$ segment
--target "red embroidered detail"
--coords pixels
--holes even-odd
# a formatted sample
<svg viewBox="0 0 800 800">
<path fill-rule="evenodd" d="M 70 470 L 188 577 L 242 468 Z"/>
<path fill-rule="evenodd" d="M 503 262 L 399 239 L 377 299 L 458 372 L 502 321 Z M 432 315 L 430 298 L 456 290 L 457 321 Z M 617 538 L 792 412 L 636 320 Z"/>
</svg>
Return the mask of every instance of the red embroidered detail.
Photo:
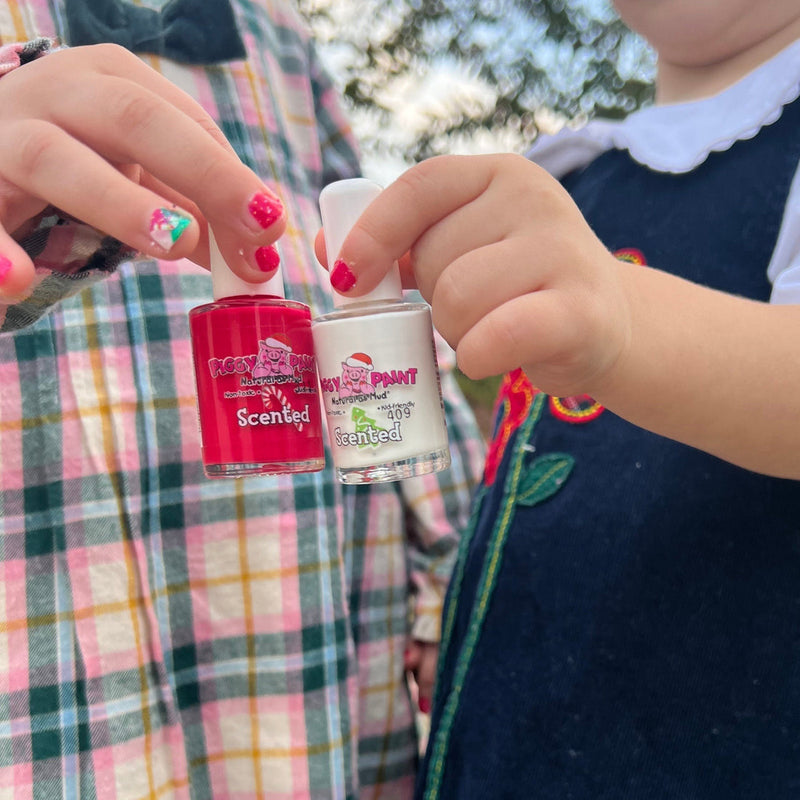
<svg viewBox="0 0 800 800">
<path fill-rule="evenodd" d="M 569 397 L 549 397 L 550 412 L 556 417 L 567 422 L 581 424 L 596 419 L 606 409 L 587 394 Z"/>
<path fill-rule="evenodd" d="M 614 252 L 614 256 L 619 260 L 640 265 L 647 265 L 646 259 L 643 253 L 639 250 L 635 248 L 623 248 Z"/>
<path fill-rule="evenodd" d="M 510 438 L 525 420 L 530 410 L 534 396 L 539 392 L 531 384 L 521 369 L 517 369 L 504 376 L 499 390 L 495 410 L 495 418 L 500 417 L 496 433 L 489 447 L 485 462 L 484 477 L 484 485 L 491 486 L 494 481 Z"/>
<path fill-rule="evenodd" d="M 522 425 L 530 410 L 535 396 L 540 392 L 534 388 L 521 369 L 517 369 L 505 375 L 499 390 L 494 413 L 495 418 L 499 418 L 497 431 L 489 447 L 485 462 L 484 477 L 484 484 L 488 486 L 493 484 L 509 441 L 516 430 Z M 549 406 L 552 414 L 558 418 L 571 423 L 585 423 L 595 419 L 606 409 L 586 394 L 572 397 L 549 397 Z M 615 257 L 626 262 L 641 265 L 647 264 L 644 254 L 636 248 L 623 248 L 614 252 Z"/>
</svg>

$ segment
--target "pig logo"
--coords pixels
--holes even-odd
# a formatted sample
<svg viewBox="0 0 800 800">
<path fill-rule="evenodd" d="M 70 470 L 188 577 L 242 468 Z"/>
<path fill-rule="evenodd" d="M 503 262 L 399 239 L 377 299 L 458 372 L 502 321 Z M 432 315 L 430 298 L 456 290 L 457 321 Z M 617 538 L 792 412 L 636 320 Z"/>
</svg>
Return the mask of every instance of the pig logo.
<svg viewBox="0 0 800 800">
<path fill-rule="evenodd" d="M 256 364 L 252 370 L 253 379 L 260 378 L 294 376 L 294 369 L 289 363 L 289 356 L 293 351 L 287 338 L 278 332 L 263 340 L 259 340 L 259 350 Z"/>
<path fill-rule="evenodd" d="M 342 364 L 342 371 L 339 388 L 339 398 L 361 395 L 375 394 L 375 387 L 370 379 L 370 373 L 374 368 L 372 360 L 366 353 L 357 352 L 348 357 Z"/>
</svg>

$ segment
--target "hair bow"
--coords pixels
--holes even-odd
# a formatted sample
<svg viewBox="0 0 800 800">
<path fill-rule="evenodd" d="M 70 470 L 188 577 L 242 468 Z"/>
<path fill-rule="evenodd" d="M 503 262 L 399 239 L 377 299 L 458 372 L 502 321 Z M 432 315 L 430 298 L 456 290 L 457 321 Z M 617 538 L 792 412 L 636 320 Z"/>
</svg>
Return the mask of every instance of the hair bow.
<svg viewBox="0 0 800 800">
<path fill-rule="evenodd" d="M 246 58 L 246 53 L 229 0 L 169 0 L 160 11 L 136 5 L 125 0 L 66 0 L 65 6 L 69 45 L 73 46 L 103 43 L 116 43 L 135 53 L 151 53 L 189 64 L 211 64 Z"/>
</svg>

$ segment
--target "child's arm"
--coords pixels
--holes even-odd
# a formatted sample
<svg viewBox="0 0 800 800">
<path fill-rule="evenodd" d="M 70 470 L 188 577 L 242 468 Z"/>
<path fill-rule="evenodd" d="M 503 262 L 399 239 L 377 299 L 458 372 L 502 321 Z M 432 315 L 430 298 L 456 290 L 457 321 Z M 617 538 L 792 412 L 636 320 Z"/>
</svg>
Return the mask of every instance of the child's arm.
<svg viewBox="0 0 800 800">
<path fill-rule="evenodd" d="M 206 266 L 208 262 L 206 220 L 214 225 L 218 241 L 230 264 L 242 277 L 255 281 L 263 279 L 254 259 L 255 250 L 276 240 L 286 225 L 281 204 L 254 173 L 241 164 L 217 126 L 191 98 L 130 53 L 112 44 L 60 50 L 1 75 L 0 87 L 0 296 L 8 298 L 24 294 L 33 279 L 33 263 L 19 243 L 37 216 L 49 205 L 147 254 L 163 258 L 188 257 Z"/>
<path fill-rule="evenodd" d="M 415 283 L 432 305 L 434 324 L 456 349 L 460 367 L 474 379 L 522 366 L 536 387 L 554 395 L 590 394 L 615 413 L 642 427 L 699 448 L 747 468 L 777 476 L 800 479 L 800 307 L 775 306 L 735 297 L 695 285 L 661 271 L 617 261 L 595 236 L 566 192 L 546 172 L 520 156 L 501 155 L 433 158 L 408 171 L 375 200 L 333 259 L 332 283 L 354 281 L 353 296 L 369 290 L 395 259 L 401 259 L 409 286 Z"/>
</svg>

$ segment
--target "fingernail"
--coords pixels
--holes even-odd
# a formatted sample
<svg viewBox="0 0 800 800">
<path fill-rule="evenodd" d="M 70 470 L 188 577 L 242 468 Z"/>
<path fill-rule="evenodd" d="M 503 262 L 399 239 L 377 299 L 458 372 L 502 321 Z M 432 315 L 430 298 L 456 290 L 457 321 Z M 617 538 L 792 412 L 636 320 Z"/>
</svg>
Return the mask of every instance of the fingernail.
<svg viewBox="0 0 800 800">
<path fill-rule="evenodd" d="M 277 249 L 274 245 L 270 245 L 257 248 L 254 254 L 255 261 L 260 271 L 267 273 L 275 271 L 280 266 L 280 256 Z"/>
<path fill-rule="evenodd" d="M 0 283 L 4 282 L 6 278 L 12 270 L 13 265 L 11 261 L 7 257 L 0 255 Z"/>
<path fill-rule="evenodd" d="M 330 275 L 330 281 L 332 286 L 339 292 L 345 292 L 352 288 L 356 282 L 355 276 L 347 264 L 341 260 L 337 260 Z"/>
<path fill-rule="evenodd" d="M 177 210 L 164 208 L 159 208 L 152 214 L 150 222 L 150 235 L 153 242 L 168 253 L 191 223 L 191 217 Z"/>
<path fill-rule="evenodd" d="M 279 219 L 283 213 L 283 206 L 277 198 L 263 193 L 257 193 L 251 199 L 248 204 L 248 211 L 259 227 L 259 229 L 267 229 Z"/>
<path fill-rule="evenodd" d="M 431 706 L 430 699 L 426 697 L 419 697 L 418 702 L 419 709 L 422 713 L 426 714 L 430 712 Z"/>
</svg>

